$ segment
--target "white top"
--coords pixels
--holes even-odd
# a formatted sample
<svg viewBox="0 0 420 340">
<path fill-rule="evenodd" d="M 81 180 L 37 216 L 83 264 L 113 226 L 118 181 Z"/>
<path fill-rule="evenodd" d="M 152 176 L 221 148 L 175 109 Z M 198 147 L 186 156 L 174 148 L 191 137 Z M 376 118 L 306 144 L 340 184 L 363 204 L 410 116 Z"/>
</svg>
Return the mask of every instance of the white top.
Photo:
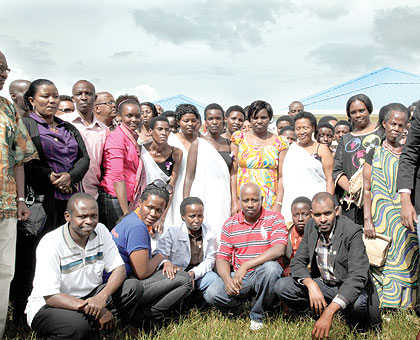
<svg viewBox="0 0 420 340">
<path fill-rule="evenodd" d="M 89 238 L 87 243 L 85 249 L 78 246 L 71 237 L 69 230 L 68 223 L 47 234 L 41 239 L 36 251 L 36 267 L 32 293 L 28 299 L 28 303 L 25 311 L 27 318 L 28 325 L 31 325 L 33 319 L 36 314 L 46 303 L 44 297 L 54 295 L 60 293 L 64 293 L 79 298 L 86 296 L 94 289 L 103 283 L 102 275 L 104 270 L 111 272 L 119 266 L 125 265 L 114 242 L 108 230 L 103 224 L 99 223 Z"/>
<path fill-rule="evenodd" d="M 159 253 L 165 256 L 168 256 L 169 261 L 185 270 L 190 263 L 191 259 L 191 248 L 187 225 L 183 222 L 180 227 L 176 226 L 169 227 L 166 232 L 157 242 L 157 246 L 154 253 Z M 195 279 L 197 280 L 205 274 L 213 269 L 216 257 L 217 247 L 217 236 L 204 223 L 202 226 L 203 248 L 203 261 L 195 267 L 191 269 L 195 274 Z"/>
<path fill-rule="evenodd" d="M 101 175 L 101 167 L 104 146 L 106 138 L 109 134 L 109 128 L 96 118 L 95 114 L 93 114 L 93 119 L 91 124 L 85 125 L 85 122 L 76 109 L 76 111 L 67 114 L 61 115 L 59 117 L 75 126 L 79 131 L 85 143 L 90 160 L 89 168 L 82 181 L 84 191 L 97 199 Z"/>
</svg>

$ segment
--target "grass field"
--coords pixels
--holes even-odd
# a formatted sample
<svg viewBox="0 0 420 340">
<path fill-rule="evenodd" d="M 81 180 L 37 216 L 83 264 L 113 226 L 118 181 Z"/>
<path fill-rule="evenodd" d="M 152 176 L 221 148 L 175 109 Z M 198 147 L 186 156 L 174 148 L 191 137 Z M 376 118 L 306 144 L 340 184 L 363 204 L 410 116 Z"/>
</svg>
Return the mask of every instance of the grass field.
<svg viewBox="0 0 420 340">
<path fill-rule="evenodd" d="M 202 312 L 192 309 L 189 314 L 184 316 L 178 322 L 172 322 L 161 328 L 148 332 L 140 332 L 138 336 L 133 336 L 126 330 L 119 330 L 107 338 L 109 339 L 173 340 L 190 339 L 204 340 L 213 339 L 221 340 L 223 339 L 230 340 L 240 339 L 267 340 L 279 339 L 292 340 L 310 339 L 314 320 L 309 317 L 294 318 L 290 319 L 281 315 L 269 316 L 265 323 L 265 327 L 259 331 L 249 331 L 249 319 L 245 313 L 235 318 L 227 318 L 217 311 L 213 310 Z M 352 340 L 406 340 L 415 339 L 420 327 L 420 321 L 414 313 L 408 312 L 384 313 L 384 320 L 382 330 L 377 332 L 373 331 L 363 334 L 351 331 L 339 316 L 334 320 L 329 339 Z M 10 322 L 6 335 L 6 339 L 39 339 L 24 326 L 16 327 Z M 99 335 L 96 339 L 102 339 Z"/>
</svg>

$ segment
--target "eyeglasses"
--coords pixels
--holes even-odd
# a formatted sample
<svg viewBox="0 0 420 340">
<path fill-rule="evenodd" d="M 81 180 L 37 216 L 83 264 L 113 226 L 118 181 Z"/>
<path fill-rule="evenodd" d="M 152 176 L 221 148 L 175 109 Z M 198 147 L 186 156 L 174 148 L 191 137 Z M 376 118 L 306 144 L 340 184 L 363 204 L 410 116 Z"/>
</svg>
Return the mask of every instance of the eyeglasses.
<svg viewBox="0 0 420 340">
<path fill-rule="evenodd" d="M 61 108 L 61 109 L 59 108 L 58 110 L 64 113 L 70 113 L 75 111 L 70 108 Z"/>
<path fill-rule="evenodd" d="M 109 101 L 107 102 L 99 103 L 95 103 L 95 105 L 104 105 L 111 106 L 116 105 L 116 102 L 114 101 Z"/>
<path fill-rule="evenodd" d="M 0 67 L 0 74 L 7 73 L 5 74 L 9 74 L 11 70 L 9 69 L 11 68 Z"/>
<path fill-rule="evenodd" d="M 173 186 L 167 183 L 160 179 L 155 179 L 151 184 L 159 188 L 163 188 L 164 189 L 170 194 L 172 194 L 174 190 Z"/>
</svg>

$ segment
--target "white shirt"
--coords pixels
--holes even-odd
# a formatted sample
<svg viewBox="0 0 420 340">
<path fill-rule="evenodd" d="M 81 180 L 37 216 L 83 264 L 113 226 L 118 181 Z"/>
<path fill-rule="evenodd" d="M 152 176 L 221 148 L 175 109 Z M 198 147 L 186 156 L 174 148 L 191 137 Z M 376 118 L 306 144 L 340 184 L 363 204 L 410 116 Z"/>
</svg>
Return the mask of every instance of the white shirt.
<svg viewBox="0 0 420 340">
<path fill-rule="evenodd" d="M 85 143 L 88 154 L 90 158 L 90 166 L 83 179 L 82 184 L 85 192 L 97 199 L 101 175 L 101 165 L 104 146 L 106 138 L 109 134 L 109 130 L 107 126 L 101 122 L 97 120 L 95 114 L 93 114 L 93 119 L 91 124 L 85 125 L 86 121 L 84 121 L 81 115 L 77 111 L 59 116 L 60 118 L 73 124 L 79 131 Z"/>
<path fill-rule="evenodd" d="M 84 249 L 77 245 L 70 235 L 68 223 L 66 224 L 47 234 L 41 240 L 36 251 L 36 267 L 32 293 L 28 299 L 28 303 L 25 311 L 27 318 L 28 325 L 31 325 L 33 319 L 37 313 L 46 303 L 44 297 L 54 295 L 60 293 L 64 293 L 79 298 L 86 296 L 94 289 L 103 283 L 102 275 L 104 270 L 111 272 L 119 266 L 125 265 L 114 242 L 108 230 L 103 224 L 99 223 L 92 234 L 90 236 Z"/>
<path fill-rule="evenodd" d="M 184 221 L 180 227 L 174 226 L 168 228 L 165 234 L 161 236 L 157 242 L 157 245 L 154 253 L 159 253 L 165 256 L 175 265 L 185 270 L 191 261 L 191 249 L 190 240 L 188 232 L 188 228 Z M 205 275 L 205 274 L 213 269 L 216 257 L 217 247 L 217 236 L 204 224 L 202 224 L 203 250 L 203 261 L 190 270 L 194 271 L 196 280 Z"/>
</svg>

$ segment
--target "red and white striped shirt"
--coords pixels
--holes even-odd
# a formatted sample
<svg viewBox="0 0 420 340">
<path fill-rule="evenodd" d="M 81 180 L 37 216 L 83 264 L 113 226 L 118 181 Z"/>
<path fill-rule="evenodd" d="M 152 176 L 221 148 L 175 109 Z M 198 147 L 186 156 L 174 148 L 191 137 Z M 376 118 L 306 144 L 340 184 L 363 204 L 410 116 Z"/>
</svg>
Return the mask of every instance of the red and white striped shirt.
<svg viewBox="0 0 420 340">
<path fill-rule="evenodd" d="M 256 257 L 275 245 L 287 244 L 288 232 L 283 218 L 281 214 L 262 208 L 261 214 L 258 220 L 253 224 L 246 222 L 242 211 L 228 219 L 225 223 L 222 230 L 220 247 L 217 255 L 217 259 L 223 259 L 227 261 L 232 260 L 235 271 L 245 262 Z M 283 265 L 283 259 L 281 258 L 277 261 Z"/>
</svg>

